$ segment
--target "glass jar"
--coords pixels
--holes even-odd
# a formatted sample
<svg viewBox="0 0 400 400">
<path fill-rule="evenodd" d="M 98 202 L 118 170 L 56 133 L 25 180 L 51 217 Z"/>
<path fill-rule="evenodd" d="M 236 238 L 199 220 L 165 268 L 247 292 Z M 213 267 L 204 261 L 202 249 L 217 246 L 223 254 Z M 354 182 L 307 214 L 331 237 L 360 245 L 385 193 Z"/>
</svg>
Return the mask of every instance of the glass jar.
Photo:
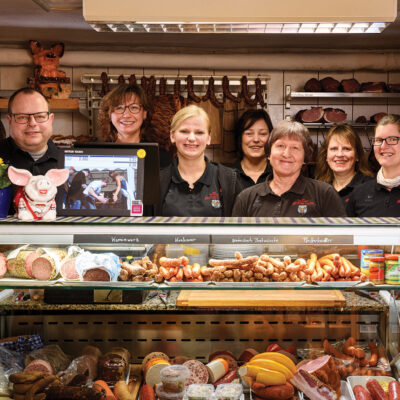
<svg viewBox="0 0 400 400">
<path fill-rule="evenodd" d="M 385 258 L 383 257 L 372 257 L 370 258 L 369 259 L 369 280 L 371 283 L 378 284 L 384 284 L 385 282 Z"/>
<path fill-rule="evenodd" d="M 399 254 L 385 254 L 385 283 L 388 284 L 395 285 L 399 285 L 400 283 L 400 277 L 399 258 Z"/>
<path fill-rule="evenodd" d="M 365 274 L 368 278 L 369 274 L 369 261 L 371 257 L 378 257 L 383 256 L 383 250 L 379 249 L 362 249 L 361 252 L 360 266 L 361 272 Z"/>
</svg>

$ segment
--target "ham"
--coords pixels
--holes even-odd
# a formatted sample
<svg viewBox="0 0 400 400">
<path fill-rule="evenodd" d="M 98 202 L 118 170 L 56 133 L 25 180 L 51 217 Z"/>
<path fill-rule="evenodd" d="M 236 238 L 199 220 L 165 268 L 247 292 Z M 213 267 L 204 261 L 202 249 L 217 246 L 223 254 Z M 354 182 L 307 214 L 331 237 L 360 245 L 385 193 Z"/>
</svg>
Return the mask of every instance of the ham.
<svg viewBox="0 0 400 400">
<path fill-rule="evenodd" d="M 306 123 L 316 123 L 322 121 L 324 114 L 324 110 L 320 107 L 311 107 L 311 109 L 303 111 L 300 116 L 301 122 Z"/>
<path fill-rule="evenodd" d="M 341 81 L 340 86 L 341 90 L 343 90 L 343 92 L 350 93 L 359 92 L 360 90 L 361 85 L 360 84 L 356 79 L 352 78 L 353 79 L 345 79 Z"/>
<path fill-rule="evenodd" d="M 387 91 L 387 88 L 385 83 L 383 82 L 364 82 L 366 83 L 362 83 L 361 86 L 360 90 L 361 92 L 372 93 L 383 93 Z"/>
<path fill-rule="evenodd" d="M 395 83 L 393 84 L 388 84 L 387 87 L 388 85 L 388 89 L 390 92 L 399 93 L 400 91 L 400 83 Z"/>
<path fill-rule="evenodd" d="M 339 398 L 341 394 L 340 389 L 340 376 L 335 363 L 331 356 L 326 355 L 302 364 L 298 366 L 298 370 L 294 376 L 290 380 L 292 384 L 302 391 L 312 400 L 335 400 Z"/>
<path fill-rule="evenodd" d="M 320 82 L 320 81 L 315 78 L 312 78 L 306 82 L 304 86 L 304 90 L 307 92 L 322 92 L 322 86 Z"/>
<path fill-rule="evenodd" d="M 354 121 L 357 123 L 367 123 L 367 118 L 364 116 L 360 116 Z"/>
<path fill-rule="evenodd" d="M 377 113 L 371 116 L 370 118 L 370 122 L 374 123 L 378 123 L 383 117 L 387 115 L 387 113 L 381 112 L 382 113 Z"/>
<path fill-rule="evenodd" d="M 323 118 L 325 122 L 330 123 L 344 123 L 347 119 L 347 115 L 343 110 L 335 108 L 327 108 L 325 109 L 324 110 L 324 114 Z"/>
<path fill-rule="evenodd" d="M 331 77 L 327 77 L 321 80 L 320 79 L 321 86 L 322 84 L 323 91 L 328 92 L 337 92 L 339 91 L 340 83 L 339 81 Z"/>
</svg>

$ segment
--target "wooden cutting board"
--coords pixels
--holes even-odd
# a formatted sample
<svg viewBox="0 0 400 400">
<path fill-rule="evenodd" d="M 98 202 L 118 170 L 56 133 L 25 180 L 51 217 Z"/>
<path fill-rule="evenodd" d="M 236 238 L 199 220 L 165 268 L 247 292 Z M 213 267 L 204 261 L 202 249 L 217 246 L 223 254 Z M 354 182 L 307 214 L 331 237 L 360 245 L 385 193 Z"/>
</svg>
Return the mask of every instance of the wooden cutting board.
<svg viewBox="0 0 400 400">
<path fill-rule="evenodd" d="M 258 307 L 280 306 L 287 307 L 338 307 L 346 305 L 346 301 L 341 291 L 337 290 L 239 290 L 186 290 L 181 291 L 177 299 L 177 306 L 182 307 L 205 307 L 212 308 L 235 307 L 249 307 L 253 306 Z"/>
</svg>

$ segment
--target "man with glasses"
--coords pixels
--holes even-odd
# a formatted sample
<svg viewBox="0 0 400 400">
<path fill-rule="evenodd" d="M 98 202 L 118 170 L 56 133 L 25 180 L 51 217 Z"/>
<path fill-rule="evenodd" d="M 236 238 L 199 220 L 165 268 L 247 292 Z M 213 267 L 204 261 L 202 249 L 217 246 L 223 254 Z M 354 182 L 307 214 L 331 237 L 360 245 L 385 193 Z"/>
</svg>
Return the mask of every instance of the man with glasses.
<svg viewBox="0 0 400 400">
<path fill-rule="evenodd" d="M 381 167 L 378 172 L 375 180 L 372 180 L 356 187 L 350 197 L 346 207 L 347 214 L 352 217 L 400 217 L 400 115 L 387 115 L 378 122 L 375 129 L 375 136 L 372 141 L 375 157 Z"/>
<path fill-rule="evenodd" d="M 30 88 L 22 88 L 13 93 L 9 100 L 8 107 L 7 118 L 9 126 L 9 137 L 5 139 L 0 140 L 0 156 L 5 163 L 21 169 L 27 169 L 34 175 L 43 175 L 50 169 L 57 168 L 58 154 L 58 150 L 56 146 L 50 139 L 52 132 L 52 125 L 54 116 L 49 110 L 49 105 L 47 99 L 39 92 Z M 13 192 L 17 188 L 13 184 Z"/>
<path fill-rule="evenodd" d="M 9 126 L 9 137 L 0 141 L 0 156 L 5 162 L 17 168 L 27 169 L 34 175 L 41 175 L 46 173 L 50 169 L 57 168 L 58 150 L 54 143 L 50 139 L 52 132 L 52 126 L 54 114 L 50 113 L 48 101 L 42 94 L 35 90 L 30 88 L 23 88 L 18 90 L 10 97 L 8 107 L 7 118 Z"/>
</svg>

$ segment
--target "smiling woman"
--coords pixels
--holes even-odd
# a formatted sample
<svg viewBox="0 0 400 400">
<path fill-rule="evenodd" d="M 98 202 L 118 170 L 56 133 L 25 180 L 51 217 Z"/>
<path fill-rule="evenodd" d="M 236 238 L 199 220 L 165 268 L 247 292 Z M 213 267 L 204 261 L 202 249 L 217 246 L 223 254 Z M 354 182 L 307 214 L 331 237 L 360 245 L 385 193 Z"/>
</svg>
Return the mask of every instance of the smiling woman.
<svg viewBox="0 0 400 400">
<path fill-rule="evenodd" d="M 400 217 L 400 115 L 387 115 L 378 122 L 375 129 L 375 136 L 372 143 L 375 156 L 381 167 L 375 179 L 358 186 L 353 191 L 346 206 L 346 210 L 349 216 L 360 217 Z"/>
<path fill-rule="evenodd" d="M 308 130 L 304 125 L 293 121 L 281 121 L 272 131 L 266 146 L 266 155 L 272 168 L 272 172 L 264 182 L 251 187 L 240 193 L 236 200 L 232 214 L 234 216 L 285 217 L 323 217 L 346 216 L 344 209 L 337 192 L 328 184 L 305 177 L 301 174 L 302 168 L 311 160 L 313 145 Z"/>
<path fill-rule="evenodd" d="M 155 208 L 155 215 L 170 216 L 230 216 L 237 191 L 236 184 L 236 175 L 234 171 L 220 164 L 210 162 L 205 155 L 206 146 L 210 144 L 211 138 L 211 129 L 210 120 L 206 112 L 201 108 L 195 105 L 190 105 L 177 112 L 171 121 L 170 136 L 171 142 L 176 146 L 177 157 L 169 167 L 162 170 L 160 175 L 161 197 L 161 204 Z"/>
<path fill-rule="evenodd" d="M 346 204 L 352 191 L 357 186 L 373 178 L 373 173 L 370 171 L 361 141 L 358 135 L 350 125 L 338 125 L 331 128 L 328 132 L 318 154 L 316 174 L 316 179 L 329 183 L 338 191 L 344 205 Z"/>
</svg>

